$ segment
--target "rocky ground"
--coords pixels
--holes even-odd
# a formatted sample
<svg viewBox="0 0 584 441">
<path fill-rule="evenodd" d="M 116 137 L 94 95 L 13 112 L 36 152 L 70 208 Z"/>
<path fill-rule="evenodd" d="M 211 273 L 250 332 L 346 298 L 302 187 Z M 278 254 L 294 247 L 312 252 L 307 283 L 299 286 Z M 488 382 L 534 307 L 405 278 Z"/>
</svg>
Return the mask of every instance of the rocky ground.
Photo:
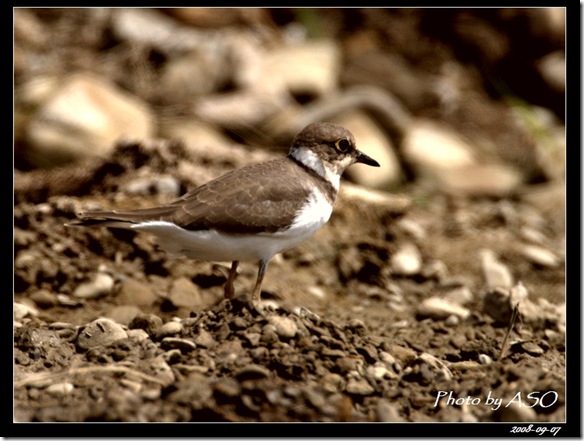
<svg viewBox="0 0 584 441">
<path fill-rule="evenodd" d="M 15 17 L 16 120 L 14 235 L 14 422 L 514 422 L 509 426 L 495 426 L 504 433 L 532 422 L 567 431 L 566 355 L 565 216 L 563 116 L 555 82 L 541 70 L 539 102 L 528 85 L 518 86 L 510 72 L 508 52 L 523 48 L 518 28 L 534 11 L 462 12 L 432 16 L 422 10 L 360 11 L 353 16 L 339 9 L 319 15 L 281 10 L 230 10 L 233 16 L 200 10 L 53 10 L 21 10 Z M 65 227 L 81 209 L 149 206 L 169 200 L 227 170 L 283 154 L 297 128 L 315 120 L 336 120 L 354 132 L 359 147 L 382 164 L 380 175 L 357 170 L 347 175 L 330 222 L 311 240 L 273 259 L 262 288 L 267 307 L 261 314 L 241 301 L 221 298 L 228 265 L 167 256 L 146 236 L 127 231 Z M 294 97 L 259 93 L 258 85 L 282 90 L 249 67 L 248 58 L 270 65 L 272 80 L 286 53 L 301 28 L 314 29 L 315 18 L 338 43 L 322 48 L 315 76 L 292 75 L 284 81 Z M 531 38 L 540 42 L 538 53 L 523 54 L 522 70 L 544 68 L 543 58 L 562 50 L 554 16 L 541 16 Z M 256 265 L 242 264 L 235 288 L 248 294 L 255 280 Z M 109 101 L 116 102 L 97 126 L 89 127 L 75 106 L 93 106 L 94 115 L 104 115 Z M 191 56 L 190 70 L 202 53 L 229 72 L 208 65 L 184 72 L 180 61 Z M 205 45 L 215 38 L 215 52 L 199 47 L 196 32 L 206 32 Z M 82 73 L 64 86 L 59 82 L 65 69 Z M 501 77 L 496 81 L 482 70 L 486 59 Z M 440 33 L 436 19 L 451 24 L 452 35 Z M 194 81 L 197 69 L 204 71 L 205 84 Z M 521 95 L 502 96 L 502 84 Z M 92 97 L 79 105 L 78 96 Z"/>
</svg>

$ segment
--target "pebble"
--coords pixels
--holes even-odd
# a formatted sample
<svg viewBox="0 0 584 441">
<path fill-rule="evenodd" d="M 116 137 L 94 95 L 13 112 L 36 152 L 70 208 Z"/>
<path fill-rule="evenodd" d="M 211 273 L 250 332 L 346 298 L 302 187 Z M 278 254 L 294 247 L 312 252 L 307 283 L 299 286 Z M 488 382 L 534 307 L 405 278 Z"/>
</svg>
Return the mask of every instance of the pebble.
<svg viewBox="0 0 584 441">
<path fill-rule="evenodd" d="M 20 320 L 28 316 L 38 316 L 38 311 L 33 307 L 19 302 L 15 302 L 13 306 L 13 312 L 15 320 Z"/>
<path fill-rule="evenodd" d="M 166 387 L 170 385 L 175 382 L 176 378 L 174 373 L 172 369 L 169 365 L 165 360 L 163 355 L 159 355 L 149 361 L 145 372 L 148 373 L 156 378 L 161 382 L 163 387 Z"/>
<path fill-rule="evenodd" d="M 42 289 L 32 293 L 29 298 L 34 301 L 37 306 L 41 308 L 48 308 L 59 305 L 59 301 L 57 295 L 47 290 Z"/>
<path fill-rule="evenodd" d="M 440 281 L 444 281 L 448 276 L 448 269 L 446 265 L 443 261 L 439 260 L 431 260 L 423 266 L 421 273 L 422 276 L 427 279 L 434 279 Z"/>
<path fill-rule="evenodd" d="M 422 259 L 419 251 L 414 244 L 409 243 L 402 246 L 391 258 L 390 263 L 390 267 L 393 274 L 399 276 L 411 276 L 420 273 L 422 266 Z"/>
<path fill-rule="evenodd" d="M 335 363 L 340 373 L 345 374 L 345 375 L 351 372 L 357 372 L 361 371 L 364 363 L 362 358 L 358 357 L 345 356 L 337 359 Z"/>
<path fill-rule="evenodd" d="M 351 378 L 347 383 L 345 390 L 348 393 L 356 395 L 362 395 L 364 396 L 373 394 L 375 391 L 374 387 L 370 385 L 368 381 L 362 378 Z"/>
<path fill-rule="evenodd" d="M 161 339 L 165 337 L 172 336 L 178 334 L 183 330 L 183 326 L 180 322 L 174 321 L 169 321 L 156 330 L 155 335 L 156 339 Z"/>
<path fill-rule="evenodd" d="M 453 327 L 457 326 L 460 324 L 460 320 L 458 316 L 454 315 L 450 315 L 444 322 L 444 323 L 446 326 Z"/>
<path fill-rule="evenodd" d="M 267 321 L 275 327 L 275 331 L 280 337 L 287 338 L 293 338 L 296 334 L 298 330 L 298 327 L 295 322 L 291 319 L 287 317 L 277 316 L 270 316 Z"/>
<path fill-rule="evenodd" d="M 520 253 L 528 260 L 532 263 L 546 268 L 553 268 L 559 266 L 559 260 L 557 256 L 550 251 L 542 247 L 535 245 L 525 245 L 520 249 Z"/>
<path fill-rule="evenodd" d="M 472 291 L 466 286 L 463 286 L 449 291 L 444 295 L 444 299 L 457 304 L 464 305 L 469 304 L 473 302 L 474 298 Z"/>
<path fill-rule="evenodd" d="M 149 335 L 153 334 L 164 324 L 161 318 L 153 314 L 141 314 L 136 315 L 128 325 L 129 329 L 141 329 L 145 331 Z"/>
<path fill-rule="evenodd" d="M 73 292 L 73 297 L 81 299 L 89 299 L 96 298 L 107 295 L 111 293 L 114 285 L 114 279 L 108 273 L 98 273 L 92 281 L 80 284 Z"/>
<path fill-rule="evenodd" d="M 133 339 L 137 341 L 141 341 L 145 340 L 149 338 L 149 335 L 145 330 L 141 329 L 131 329 L 127 331 L 126 331 L 128 337 Z"/>
<path fill-rule="evenodd" d="M 464 320 L 469 317 L 470 311 L 464 307 L 442 298 L 435 296 L 433 296 L 422 301 L 417 308 L 417 314 L 423 318 L 427 317 L 438 320 L 446 319 L 453 315 L 458 317 L 459 319 Z"/>
<path fill-rule="evenodd" d="M 123 327 L 112 320 L 105 318 L 99 318 L 88 324 L 82 329 L 77 338 L 77 345 L 82 349 L 88 349 L 97 346 L 107 346 L 120 339 L 127 338 L 127 334 Z"/>
<path fill-rule="evenodd" d="M 148 196 L 149 195 L 163 195 L 175 197 L 180 195 L 180 182 L 175 177 L 168 175 L 157 175 L 151 176 L 139 177 L 130 181 L 122 186 L 121 190 L 127 194 Z"/>
<path fill-rule="evenodd" d="M 180 277 L 172 282 L 168 299 L 176 308 L 186 308 L 190 309 L 200 307 L 201 305 L 201 296 L 198 289 L 194 283 L 185 277 Z"/>
<path fill-rule="evenodd" d="M 381 422 L 404 422 L 403 418 L 399 416 L 399 414 L 395 406 L 386 399 L 381 398 L 378 402 L 375 408 L 376 421 Z"/>
<path fill-rule="evenodd" d="M 423 363 L 429 366 L 435 374 L 434 380 L 438 382 L 447 380 L 448 381 L 452 379 L 453 375 L 449 368 L 440 360 L 432 355 L 424 352 L 425 353 L 420 354 L 418 358 Z"/>
<path fill-rule="evenodd" d="M 480 355 L 479 353 L 478 359 L 479 363 L 483 365 L 488 365 L 492 363 L 493 361 L 493 360 L 490 356 L 481 353 Z"/>
<path fill-rule="evenodd" d="M 488 249 L 481 249 L 479 252 L 483 277 L 486 285 L 488 289 L 494 289 L 499 287 L 510 288 L 513 284 L 513 278 L 510 271 L 507 266 L 498 260 L 494 252 Z"/>
<path fill-rule="evenodd" d="M 530 342 L 525 342 L 521 344 L 521 348 L 528 353 L 532 355 L 537 356 L 544 354 L 545 351 L 538 345 L 536 343 Z"/>
<path fill-rule="evenodd" d="M 76 300 L 65 294 L 57 294 L 57 299 L 60 306 L 73 307 L 77 307 L 83 305 L 83 300 Z"/>
<path fill-rule="evenodd" d="M 197 346 L 205 347 L 206 348 L 210 348 L 215 347 L 217 343 L 213 336 L 208 332 L 204 330 L 200 330 L 196 337 L 194 341 Z M 258 336 L 258 341 L 259 339 L 259 334 Z"/>
<path fill-rule="evenodd" d="M 252 347 L 254 347 L 258 345 L 262 336 L 261 334 L 254 332 L 250 332 L 243 334 L 243 337 L 249 342 Z"/>
<path fill-rule="evenodd" d="M 279 341 L 278 334 L 277 334 L 275 326 L 270 323 L 268 323 L 262 327 L 260 341 L 266 344 L 272 344 L 278 341 Z"/>
<path fill-rule="evenodd" d="M 502 422 L 532 422 L 537 421 L 537 415 L 535 411 L 531 408 L 524 405 L 523 406 L 518 403 L 518 401 L 512 401 L 511 399 L 503 400 L 503 402 L 509 403 L 508 405 L 502 408 L 500 416 Z"/>
<path fill-rule="evenodd" d="M 241 393 L 241 386 L 238 381 L 231 377 L 223 377 L 218 379 L 216 383 L 212 387 L 215 393 L 227 398 L 232 399 L 238 397 Z"/>
<path fill-rule="evenodd" d="M 307 292 L 313 296 L 319 299 L 325 299 L 327 295 L 326 294 L 326 293 L 321 287 L 317 286 L 311 286 L 307 288 Z"/>
<path fill-rule="evenodd" d="M 118 323 L 124 325 L 129 325 L 135 317 L 141 313 L 141 309 L 136 306 L 132 305 L 121 305 L 115 307 L 111 309 L 107 316 Z"/>
<path fill-rule="evenodd" d="M 161 340 L 160 346 L 165 350 L 179 349 L 183 353 L 187 353 L 195 350 L 197 345 L 193 342 L 187 339 L 172 337 L 166 337 Z"/>
<path fill-rule="evenodd" d="M 154 292 L 151 287 L 147 284 L 131 278 L 125 278 L 120 284 L 119 292 L 116 297 L 117 301 L 121 304 L 140 306 L 151 306 L 160 299 L 158 297 Z"/>
<path fill-rule="evenodd" d="M 270 377 L 271 373 L 269 369 L 263 366 L 255 364 L 251 364 L 244 367 L 237 371 L 234 376 L 241 382 L 246 380 L 266 378 Z"/>
<path fill-rule="evenodd" d="M 343 379 L 340 375 L 336 373 L 332 373 L 328 372 L 322 377 L 321 382 L 324 388 L 327 392 L 334 393 L 339 391 L 342 389 Z"/>
<path fill-rule="evenodd" d="M 368 366 L 365 371 L 367 376 L 375 380 L 381 380 L 384 378 L 396 378 L 396 375 L 390 370 L 381 362 L 378 362 L 373 365 Z"/>
<path fill-rule="evenodd" d="M 508 323 L 511 317 L 513 307 L 511 306 L 510 293 L 510 289 L 501 288 L 497 288 L 489 291 L 485 294 L 483 305 L 484 311 L 495 320 L 502 323 Z"/>
<path fill-rule="evenodd" d="M 74 389 L 74 384 L 67 382 L 63 382 L 61 383 L 57 383 L 50 385 L 45 390 L 50 394 L 54 396 L 65 396 L 70 394 Z"/>
</svg>

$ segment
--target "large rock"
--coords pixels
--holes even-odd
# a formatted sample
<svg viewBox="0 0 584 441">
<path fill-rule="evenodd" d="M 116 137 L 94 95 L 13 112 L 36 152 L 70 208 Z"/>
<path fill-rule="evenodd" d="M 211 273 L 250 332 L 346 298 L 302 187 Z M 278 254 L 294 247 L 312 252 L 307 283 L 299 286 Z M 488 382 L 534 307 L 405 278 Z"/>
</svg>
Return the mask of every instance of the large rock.
<svg viewBox="0 0 584 441">
<path fill-rule="evenodd" d="M 404 156 L 418 177 L 438 186 L 441 190 L 451 193 L 467 195 L 481 195 L 502 197 L 517 189 L 522 180 L 520 173 L 513 169 L 502 164 L 480 162 L 473 152 L 475 148 L 453 130 L 433 122 L 418 119 L 409 129 L 402 146 Z"/>
<path fill-rule="evenodd" d="M 60 85 L 56 89 L 33 117 L 27 129 L 27 140 L 31 150 L 28 156 L 39 166 L 49 167 L 85 157 L 104 156 L 113 148 L 116 140 L 124 137 L 141 139 L 151 137 L 154 132 L 154 117 L 148 107 L 136 98 L 128 94 L 109 82 L 88 74 L 76 74 L 69 77 Z"/>
<path fill-rule="evenodd" d="M 353 181 L 358 184 L 377 189 L 386 190 L 399 183 L 402 177 L 401 165 L 389 137 L 369 115 L 362 111 L 354 111 L 340 115 L 332 121 L 349 129 L 356 139 L 358 149 L 379 162 L 380 167 L 357 166 L 348 168 L 345 174 Z"/>
</svg>

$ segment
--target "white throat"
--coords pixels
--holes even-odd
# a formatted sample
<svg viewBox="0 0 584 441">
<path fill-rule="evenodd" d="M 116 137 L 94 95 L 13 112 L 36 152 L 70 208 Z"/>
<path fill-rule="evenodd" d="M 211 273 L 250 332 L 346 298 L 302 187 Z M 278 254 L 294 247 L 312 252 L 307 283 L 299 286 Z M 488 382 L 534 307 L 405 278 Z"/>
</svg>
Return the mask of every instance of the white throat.
<svg viewBox="0 0 584 441">
<path fill-rule="evenodd" d="M 292 149 L 290 153 L 291 156 L 304 165 L 317 173 L 326 180 L 338 191 L 340 186 L 340 175 L 331 164 L 325 162 L 314 152 L 305 148 L 300 149 Z"/>
</svg>

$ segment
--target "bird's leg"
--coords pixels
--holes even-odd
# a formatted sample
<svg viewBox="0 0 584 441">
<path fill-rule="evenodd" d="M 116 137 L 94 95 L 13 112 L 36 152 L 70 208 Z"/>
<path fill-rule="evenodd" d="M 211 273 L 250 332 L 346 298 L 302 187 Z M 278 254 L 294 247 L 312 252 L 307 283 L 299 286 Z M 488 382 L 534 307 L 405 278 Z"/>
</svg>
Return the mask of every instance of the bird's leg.
<svg viewBox="0 0 584 441">
<path fill-rule="evenodd" d="M 226 283 L 224 287 L 224 294 L 226 299 L 232 299 L 234 295 L 234 281 L 237 276 L 237 268 L 240 261 L 233 261 L 231 267 Z"/>
<path fill-rule="evenodd" d="M 259 265 L 258 272 L 255 286 L 252 295 L 251 299 L 252 305 L 256 307 L 260 304 L 261 298 L 261 289 L 262 283 L 268 262 L 267 260 L 260 260 Z"/>
</svg>

